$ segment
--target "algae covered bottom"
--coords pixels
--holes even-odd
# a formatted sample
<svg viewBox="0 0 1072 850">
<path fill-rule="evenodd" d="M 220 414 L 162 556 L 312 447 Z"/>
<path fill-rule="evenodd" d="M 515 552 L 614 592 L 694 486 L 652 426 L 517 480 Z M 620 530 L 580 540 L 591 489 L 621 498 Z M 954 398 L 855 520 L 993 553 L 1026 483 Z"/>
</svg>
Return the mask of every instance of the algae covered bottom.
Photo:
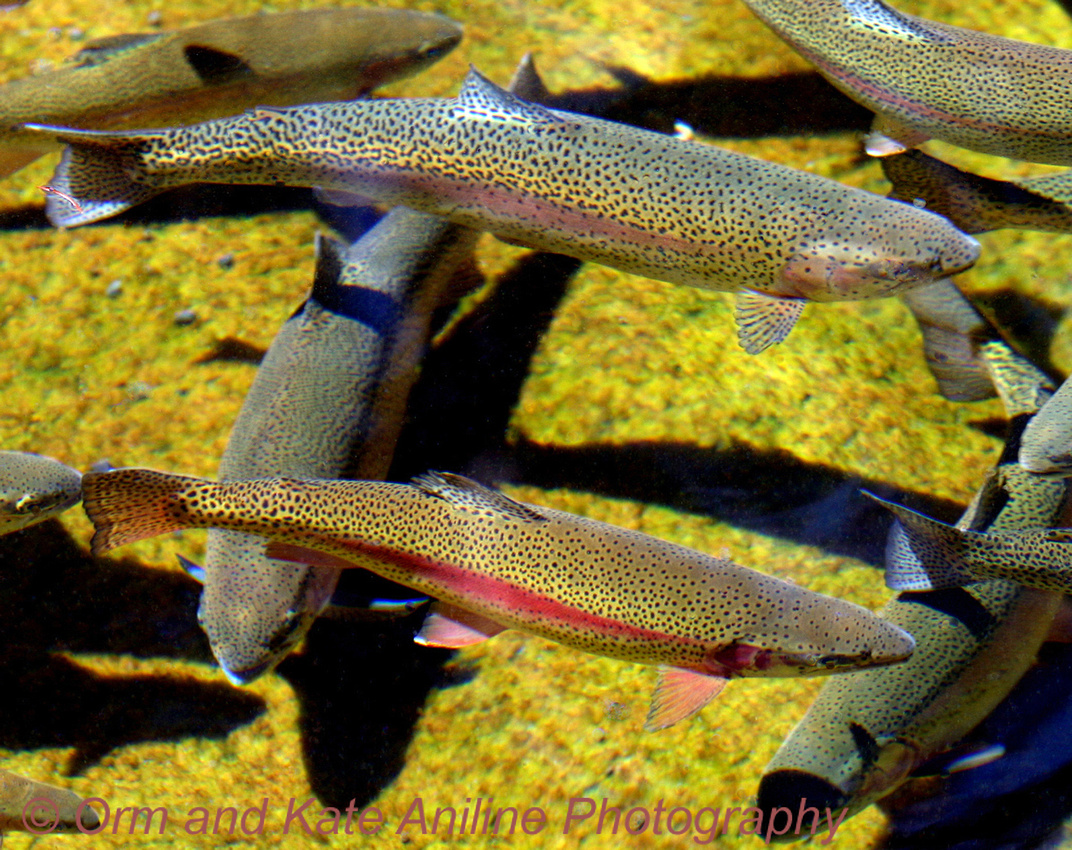
<svg viewBox="0 0 1072 850">
<path fill-rule="evenodd" d="M 816 693 L 818 681 L 739 682 L 700 716 L 656 734 L 641 729 L 655 672 L 514 634 L 453 654 L 411 645 L 414 622 L 316 623 L 302 651 L 247 688 L 233 688 L 214 664 L 195 617 L 199 589 L 175 562 L 176 552 L 199 561 L 205 539 L 199 532 L 135 545 L 117 558 L 90 559 L 88 522 L 75 510 L 1 540 L 0 758 L 5 769 L 106 801 L 113 815 L 94 845 L 190 846 L 188 831 L 213 831 L 217 809 L 256 810 L 229 842 L 304 848 L 310 841 L 294 811 L 315 831 L 323 806 L 377 808 L 387 822 L 361 846 L 484 846 L 490 839 L 458 832 L 466 806 L 516 807 L 531 819 L 497 844 L 521 847 L 659 847 L 711 836 L 713 811 L 750 807 L 763 768 Z M 392 480 L 439 468 L 502 484 L 511 497 L 645 531 L 875 609 L 888 599 L 880 569 L 887 516 L 856 493 L 860 486 L 947 520 L 971 497 L 1001 447 L 986 422 L 1003 416 L 998 401 L 955 405 L 936 394 L 910 314 L 897 300 L 828 305 L 807 313 L 786 344 L 753 358 L 737 348 L 728 296 L 680 288 L 509 247 L 484 237 L 477 254 L 485 279 L 497 285 L 451 326 L 424 367 Z M 64 232 L 48 228 L 39 191 L 55 163 L 50 157 L 0 183 L 0 242 L 6 279 L 0 297 L 0 447 L 46 454 L 83 471 L 99 460 L 212 477 L 254 371 L 249 352 L 263 350 L 312 285 L 314 234 L 334 223 L 350 231 L 357 226 L 299 191 L 210 189 L 171 195 L 118 222 Z M 465 41 L 427 72 L 388 89 L 390 95 L 454 97 L 470 62 L 502 86 L 523 51 L 532 49 L 552 91 L 571 93 L 580 106 L 617 85 L 593 60 L 649 80 L 617 105 L 621 116 L 667 131 L 679 120 L 724 146 L 884 193 L 881 168 L 858 155 L 870 116 L 835 96 L 739 2 L 416 4 L 464 23 Z M 1041 350 L 1052 331 L 1051 361 L 1063 372 L 1072 367 L 1072 337 L 1053 309 L 1070 303 L 1066 235 L 984 233 L 980 262 L 957 282 L 983 296 Z M 1 74 L 13 79 L 76 52 L 83 39 L 258 12 L 261 3 L 119 4 L 103 17 L 79 0 L 34 0 L 0 15 Z M 1055 2 L 904 2 L 906 13 L 1072 48 L 1072 26 Z M 839 825 L 832 846 L 877 846 L 884 818 L 875 807 Z M 957 165 L 1007 179 L 1029 173 L 1022 165 L 934 147 Z M 430 824 L 436 807 L 456 808 L 455 836 L 424 834 L 414 818 L 418 798 Z M 168 825 L 130 831 L 130 806 L 166 809 Z M 603 801 L 632 820 L 596 834 Z M 690 816 L 683 838 L 667 833 L 666 812 L 673 807 L 675 830 Z M 12 831 L 4 847 L 25 848 L 34 839 Z M 356 839 L 338 834 L 324 843 L 343 847 Z M 756 837 L 717 841 L 760 847 Z"/>
</svg>

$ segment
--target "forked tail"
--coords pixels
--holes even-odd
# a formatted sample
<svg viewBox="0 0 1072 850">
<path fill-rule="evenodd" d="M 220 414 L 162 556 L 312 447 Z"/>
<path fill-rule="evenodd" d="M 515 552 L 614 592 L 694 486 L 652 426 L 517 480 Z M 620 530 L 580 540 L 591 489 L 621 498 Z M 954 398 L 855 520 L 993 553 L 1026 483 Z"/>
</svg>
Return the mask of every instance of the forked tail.
<svg viewBox="0 0 1072 850">
<path fill-rule="evenodd" d="M 161 189 L 133 181 L 130 175 L 139 173 L 138 160 L 139 137 L 93 131 L 77 131 L 43 125 L 26 125 L 27 129 L 68 145 L 49 185 L 45 187 L 47 216 L 52 224 L 60 228 L 84 224 L 113 216 L 158 194 Z"/>
<path fill-rule="evenodd" d="M 187 526 L 177 512 L 174 496 L 196 483 L 199 479 L 144 469 L 128 468 L 96 473 L 86 473 L 83 477 L 83 506 L 95 529 L 91 546 L 94 555 L 98 555 L 123 545 L 181 529 Z"/>
</svg>

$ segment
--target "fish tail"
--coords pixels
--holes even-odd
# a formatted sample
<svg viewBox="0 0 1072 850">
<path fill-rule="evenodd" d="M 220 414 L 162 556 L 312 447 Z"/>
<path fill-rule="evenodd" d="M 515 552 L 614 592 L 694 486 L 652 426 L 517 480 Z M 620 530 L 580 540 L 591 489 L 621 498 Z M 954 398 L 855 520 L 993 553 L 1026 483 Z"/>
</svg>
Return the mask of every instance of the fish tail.
<svg viewBox="0 0 1072 850">
<path fill-rule="evenodd" d="M 899 523 L 891 532 L 886 551 L 886 583 L 889 588 L 899 591 L 921 591 L 966 586 L 982 580 L 965 565 L 963 556 L 964 546 L 960 530 L 864 491 L 866 495 L 883 505 L 895 515 Z"/>
<path fill-rule="evenodd" d="M 151 470 L 130 468 L 97 473 L 88 473 L 83 476 L 83 506 L 95 529 L 91 546 L 94 555 L 99 555 L 110 550 L 129 543 L 182 529 L 188 526 L 176 509 L 174 496 L 200 480 Z"/>
<path fill-rule="evenodd" d="M 147 200 L 160 192 L 162 188 L 135 182 L 130 175 L 139 173 L 137 138 L 116 134 L 76 131 L 33 125 L 35 131 L 47 132 L 59 142 L 67 144 L 50 184 L 42 189 L 46 192 L 46 213 L 51 223 L 58 227 L 77 226 L 113 216 Z"/>
<path fill-rule="evenodd" d="M 942 280 L 932 285 L 902 293 L 902 299 L 913 313 L 922 333 L 926 360 L 944 398 L 955 401 L 975 401 L 993 397 L 997 394 L 989 370 L 978 354 L 978 347 L 982 342 L 998 338 L 997 332 L 950 280 Z"/>
</svg>

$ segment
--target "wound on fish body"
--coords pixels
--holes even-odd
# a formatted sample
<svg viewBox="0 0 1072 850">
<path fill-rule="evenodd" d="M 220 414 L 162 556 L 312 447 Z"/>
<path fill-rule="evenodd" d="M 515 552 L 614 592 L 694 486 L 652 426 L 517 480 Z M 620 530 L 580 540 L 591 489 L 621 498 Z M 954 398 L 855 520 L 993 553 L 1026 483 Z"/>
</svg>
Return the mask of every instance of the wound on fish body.
<svg viewBox="0 0 1072 850">
<path fill-rule="evenodd" d="M 46 208 L 53 223 L 66 227 L 111 216 L 168 188 L 193 182 L 304 185 L 429 212 L 516 244 L 564 254 L 671 283 L 736 292 L 739 339 L 751 354 L 784 340 L 808 301 L 837 301 L 883 297 L 927 284 L 970 267 L 978 256 L 979 244 L 937 215 L 817 176 L 700 143 L 531 104 L 495 86 L 472 70 L 456 100 L 389 99 L 256 110 L 241 116 L 189 127 L 129 134 L 75 131 L 33 124 L 26 129 L 69 145 L 52 182 Z"/>
<path fill-rule="evenodd" d="M 438 599 L 417 640 L 440 646 L 466 646 L 510 627 L 598 655 L 664 667 L 648 721 L 649 728 L 664 728 L 693 713 L 717 694 L 729 677 L 821 675 L 898 662 L 912 654 L 913 638 L 860 607 L 654 537 L 559 511 L 520 503 L 458 475 L 430 474 L 407 484 L 362 481 L 305 481 L 278 479 L 218 483 L 148 470 L 131 469 L 86 475 L 84 505 L 96 528 L 93 546 L 98 553 L 133 541 L 187 527 L 221 527 L 263 535 L 272 541 L 267 554 L 333 568 L 360 567 Z"/>
</svg>

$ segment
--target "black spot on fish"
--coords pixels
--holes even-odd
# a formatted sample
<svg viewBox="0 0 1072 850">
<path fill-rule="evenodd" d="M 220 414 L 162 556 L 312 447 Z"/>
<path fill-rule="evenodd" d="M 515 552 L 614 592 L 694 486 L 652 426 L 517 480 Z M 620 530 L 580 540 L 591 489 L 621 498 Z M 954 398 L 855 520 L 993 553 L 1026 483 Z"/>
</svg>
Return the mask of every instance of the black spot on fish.
<svg viewBox="0 0 1072 850">
<path fill-rule="evenodd" d="M 872 734 L 864 726 L 850 721 L 849 728 L 855 746 L 865 766 L 869 767 L 877 760 L 880 748 L 879 744 Z"/>
<path fill-rule="evenodd" d="M 183 51 L 188 63 L 206 85 L 220 85 L 255 76 L 254 72 L 244 60 L 233 54 L 210 47 L 194 45 L 187 45 Z"/>
</svg>

